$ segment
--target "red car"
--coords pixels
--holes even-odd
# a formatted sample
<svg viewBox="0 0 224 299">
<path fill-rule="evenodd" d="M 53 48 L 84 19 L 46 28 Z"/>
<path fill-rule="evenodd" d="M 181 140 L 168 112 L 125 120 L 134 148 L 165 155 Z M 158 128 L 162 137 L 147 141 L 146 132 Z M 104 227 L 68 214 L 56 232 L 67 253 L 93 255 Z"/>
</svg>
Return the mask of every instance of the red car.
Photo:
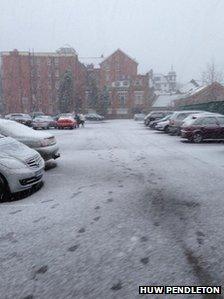
<svg viewBox="0 0 224 299">
<path fill-rule="evenodd" d="M 183 124 L 181 128 L 181 137 L 187 139 L 192 142 L 196 143 L 200 143 L 204 140 L 224 140 L 224 116 L 218 115 L 211 115 L 201 114 L 201 115 L 197 117 L 197 118 Z"/>
<path fill-rule="evenodd" d="M 57 125 L 58 129 L 62 129 L 66 128 L 73 129 L 77 127 L 77 121 L 71 116 L 63 116 L 65 117 L 60 117 L 57 121 Z"/>
</svg>

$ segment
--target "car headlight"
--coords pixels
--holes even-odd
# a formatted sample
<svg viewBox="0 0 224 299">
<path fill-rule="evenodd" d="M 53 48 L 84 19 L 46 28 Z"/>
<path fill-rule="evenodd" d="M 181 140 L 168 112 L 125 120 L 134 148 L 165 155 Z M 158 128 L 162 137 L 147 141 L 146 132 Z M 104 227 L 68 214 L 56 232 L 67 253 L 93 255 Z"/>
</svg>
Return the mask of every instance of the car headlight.
<svg viewBox="0 0 224 299">
<path fill-rule="evenodd" d="M 16 159 L 12 158 L 3 158 L 1 159 L 0 160 L 0 164 L 6 168 L 11 169 L 17 169 L 26 168 L 26 165 L 22 162 Z"/>
<path fill-rule="evenodd" d="M 45 147 L 49 145 L 49 140 L 44 139 L 42 140 L 41 141 L 41 147 Z"/>
</svg>

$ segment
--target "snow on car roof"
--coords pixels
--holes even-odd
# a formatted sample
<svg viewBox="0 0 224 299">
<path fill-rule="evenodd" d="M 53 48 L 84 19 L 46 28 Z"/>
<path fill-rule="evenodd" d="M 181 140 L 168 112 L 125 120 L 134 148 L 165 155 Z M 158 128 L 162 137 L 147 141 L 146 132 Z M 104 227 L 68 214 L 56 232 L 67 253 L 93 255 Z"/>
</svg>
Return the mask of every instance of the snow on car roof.
<svg viewBox="0 0 224 299">
<path fill-rule="evenodd" d="M 12 137 L 16 137 L 41 138 L 48 138 L 52 137 L 52 135 L 48 133 L 37 131 L 34 130 L 22 124 L 18 123 L 14 121 L 4 119 L 0 119 L 0 133 L 5 134 Z"/>
</svg>

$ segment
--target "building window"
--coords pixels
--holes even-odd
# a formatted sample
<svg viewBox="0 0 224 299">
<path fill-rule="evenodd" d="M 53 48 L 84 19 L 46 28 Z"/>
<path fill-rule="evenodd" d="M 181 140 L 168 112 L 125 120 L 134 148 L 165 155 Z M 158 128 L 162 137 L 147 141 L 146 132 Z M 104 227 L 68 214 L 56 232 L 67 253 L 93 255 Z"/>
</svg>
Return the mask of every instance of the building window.
<svg viewBox="0 0 224 299">
<path fill-rule="evenodd" d="M 108 81 L 110 80 L 110 75 L 108 74 L 106 74 L 106 79 L 105 77 L 106 81 Z"/>
<path fill-rule="evenodd" d="M 57 82 L 56 80 L 55 84 L 55 88 L 58 90 L 60 85 L 58 80 Z"/>
<path fill-rule="evenodd" d="M 119 92 L 118 94 L 119 104 L 120 108 L 125 108 L 126 107 L 127 97 L 127 92 Z"/>
<path fill-rule="evenodd" d="M 47 64 L 50 65 L 51 65 L 51 58 L 49 56 L 47 59 Z"/>
<path fill-rule="evenodd" d="M 59 75 L 59 70 L 55 70 L 55 77 L 57 77 L 58 79 Z"/>
<path fill-rule="evenodd" d="M 59 64 L 59 58 L 57 57 L 55 57 L 54 61 L 56 66 L 57 65 Z"/>
<path fill-rule="evenodd" d="M 135 105 L 142 105 L 143 103 L 143 93 L 145 92 L 141 91 L 136 91 L 135 94 Z"/>
<path fill-rule="evenodd" d="M 36 64 L 39 65 L 40 65 L 41 61 L 41 59 L 42 58 L 38 57 L 36 59 Z"/>
</svg>

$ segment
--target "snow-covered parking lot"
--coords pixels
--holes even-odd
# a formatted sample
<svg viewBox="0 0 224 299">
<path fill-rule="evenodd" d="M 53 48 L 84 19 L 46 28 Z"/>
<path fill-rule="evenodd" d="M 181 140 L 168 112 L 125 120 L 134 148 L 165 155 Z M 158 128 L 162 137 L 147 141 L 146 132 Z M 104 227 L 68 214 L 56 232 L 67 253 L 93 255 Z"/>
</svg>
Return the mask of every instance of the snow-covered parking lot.
<svg viewBox="0 0 224 299">
<path fill-rule="evenodd" d="M 159 285 L 203 285 L 222 284 L 224 277 L 224 263 L 223 259 L 224 245 L 224 186 L 224 143 L 215 143 L 193 144 L 183 141 L 178 137 L 173 137 L 147 129 L 143 124 L 129 120 L 114 120 L 100 123 L 88 123 L 86 127 L 75 130 L 52 130 L 56 136 L 60 146 L 61 158 L 57 160 L 57 167 L 46 172 L 44 187 L 31 196 L 21 200 L 0 205 L 0 262 L 1 266 L 0 279 L 0 298 L 138 298 L 138 285 L 150 284 Z"/>
</svg>

